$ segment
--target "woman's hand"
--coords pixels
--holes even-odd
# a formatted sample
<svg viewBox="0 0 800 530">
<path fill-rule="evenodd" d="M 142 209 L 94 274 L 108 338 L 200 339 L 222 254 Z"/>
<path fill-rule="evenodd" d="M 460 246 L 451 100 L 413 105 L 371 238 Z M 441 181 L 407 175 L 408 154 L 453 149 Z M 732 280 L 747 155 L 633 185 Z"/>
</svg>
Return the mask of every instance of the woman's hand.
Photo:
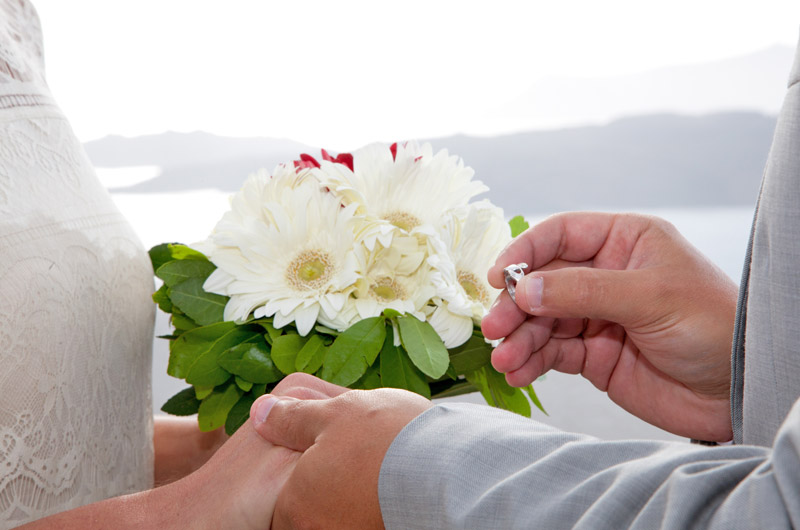
<svg viewBox="0 0 800 530">
<path fill-rule="evenodd" d="M 185 478 L 164 488 L 174 487 L 182 492 L 186 506 L 177 506 L 173 521 L 176 527 L 196 528 L 269 529 L 278 496 L 300 457 L 300 453 L 268 443 L 255 431 L 252 421 L 248 421 L 219 449 L 209 461 L 198 470 Z M 198 526 L 192 526 L 191 521 Z"/>
<path fill-rule="evenodd" d="M 254 429 L 252 422 L 248 421 L 199 469 L 182 479 L 155 489 L 114 498 L 84 506 L 35 521 L 23 527 L 27 530 L 88 530 L 112 528 L 124 530 L 144 528 L 177 529 L 191 528 L 197 530 L 226 528 L 248 530 L 269 529 L 279 494 L 294 469 L 301 454 L 284 447 L 275 446 L 261 437 Z"/>
<path fill-rule="evenodd" d="M 583 375 L 618 404 L 635 415 L 670 432 L 699 439 L 721 441 L 731 439 L 729 398 L 730 386 L 730 356 L 738 287 L 718 268 L 693 247 L 668 222 L 652 217 L 626 214 L 570 213 L 551 217 L 517 237 L 501 255 L 489 273 L 489 282 L 497 288 L 504 288 L 503 267 L 524 261 L 530 265 L 516 289 L 516 305 L 505 290 L 483 321 L 482 328 L 487 339 L 506 339 L 492 352 L 492 366 L 505 374 L 510 385 L 525 386 L 550 369 Z"/>
<path fill-rule="evenodd" d="M 161 486 L 182 478 L 197 470 L 210 459 L 228 438 L 223 428 L 208 432 L 200 432 L 196 417 L 155 416 L 154 421 L 154 481 L 156 486 Z"/>
</svg>

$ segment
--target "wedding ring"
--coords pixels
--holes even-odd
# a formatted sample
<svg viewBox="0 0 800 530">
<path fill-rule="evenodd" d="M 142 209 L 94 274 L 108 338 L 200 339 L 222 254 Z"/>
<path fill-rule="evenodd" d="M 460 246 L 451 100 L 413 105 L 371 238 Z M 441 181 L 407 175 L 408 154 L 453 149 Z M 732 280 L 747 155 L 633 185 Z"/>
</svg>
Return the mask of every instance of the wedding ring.
<svg viewBox="0 0 800 530">
<path fill-rule="evenodd" d="M 517 282 L 524 277 L 524 269 L 529 268 L 527 263 L 511 264 L 504 269 L 504 275 L 506 288 L 512 300 L 516 303 L 515 296 L 515 290 Z"/>
</svg>

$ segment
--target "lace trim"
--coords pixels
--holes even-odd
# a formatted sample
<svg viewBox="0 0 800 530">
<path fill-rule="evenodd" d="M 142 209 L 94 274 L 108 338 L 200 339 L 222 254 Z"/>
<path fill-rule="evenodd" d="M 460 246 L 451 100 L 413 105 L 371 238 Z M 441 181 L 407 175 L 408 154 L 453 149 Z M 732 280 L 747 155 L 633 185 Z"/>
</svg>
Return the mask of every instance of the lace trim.
<svg viewBox="0 0 800 530">
<path fill-rule="evenodd" d="M 55 106 L 55 102 L 50 96 L 42 94 L 9 94 L 5 95 L 0 95 L 0 110 L 25 107 Z"/>
</svg>

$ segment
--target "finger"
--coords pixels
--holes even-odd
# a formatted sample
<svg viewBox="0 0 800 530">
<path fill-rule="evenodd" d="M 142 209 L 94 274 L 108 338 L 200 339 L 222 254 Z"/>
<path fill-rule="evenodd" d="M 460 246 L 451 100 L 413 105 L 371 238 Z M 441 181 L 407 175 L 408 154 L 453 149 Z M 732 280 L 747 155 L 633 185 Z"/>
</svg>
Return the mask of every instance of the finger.
<svg viewBox="0 0 800 530">
<path fill-rule="evenodd" d="M 586 350 L 583 340 L 579 338 L 565 339 L 556 339 L 552 338 L 524 364 L 519 369 L 506 373 L 506 379 L 510 386 L 521 387 L 526 386 L 551 369 L 566 373 L 575 374 L 581 373 L 586 356 Z"/>
<path fill-rule="evenodd" d="M 488 275 L 489 283 L 497 288 L 504 288 L 503 269 L 509 265 L 523 262 L 529 265 L 529 271 L 538 269 L 556 259 L 572 262 L 583 262 L 592 260 L 610 241 L 611 252 L 620 254 L 617 258 L 621 262 L 627 261 L 633 245 L 638 239 L 637 235 L 649 227 L 653 219 L 644 216 L 589 212 L 573 212 L 553 216 L 529 229 L 515 239 L 498 257 L 494 266 L 490 268 Z"/>
<path fill-rule="evenodd" d="M 571 338 L 576 337 L 584 331 L 588 319 L 578 318 L 563 318 L 561 319 L 556 319 L 552 327 L 551 335 L 555 338 Z"/>
<path fill-rule="evenodd" d="M 558 259 L 555 259 L 538 268 L 535 270 L 541 271 L 556 270 L 568 267 L 593 267 L 593 260 L 577 261 L 570 261 Z M 533 272 L 529 270 L 528 272 Z"/>
<path fill-rule="evenodd" d="M 523 323 L 517 328 L 499 345 L 493 351 L 491 355 L 492 366 L 499 372 L 504 373 L 519 369 L 528 359 L 531 355 L 542 347 L 550 337 L 554 319 L 545 317 L 533 317 Z"/>
<path fill-rule="evenodd" d="M 490 340 L 497 340 L 506 337 L 530 316 L 520 309 L 517 305 L 510 297 L 507 291 L 503 290 L 488 312 L 481 321 L 481 328 L 485 337 Z"/>
<path fill-rule="evenodd" d="M 482 331 L 485 337 L 491 340 L 497 340 L 506 337 L 510 334 L 530 316 L 520 309 L 517 305 L 511 298 L 507 290 L 503 290 L 488 312 L 482 320 L 481 325 Z M 591 266 L 591 262 L 584 262 L 579 265 L 560 260 L 555 260 L 539 270 L 555 270 L 571 266 Z"/>
<path fill-rule="evenodd" d="M 273 444 L 285 447 L 298 451 L 304 451 L 311 447 L 327 425 L 331 418 L 329 404 L 333 398 L 321 400 L 298 400 L 290 397 L 269 395 L 260 396 L 252 405 L 250 415 L 256 431 L 266 440 Z"/>
<path fill-rule="evenodd" d="M 654 269 L 625 271 L 585 268 L 567 268 L 555 271 L 539 272 L 523 277 L 517 285 L 516 302 L 520 309 L 532 315 L 547 316 L 559 318 L 588 318 L 612 321 L 626 326 L 635 324 L 645 315 L 647 308 L 653 306 L 663 293 L 658 271 Z"/>
<path fill-rule="evenodd" d="M 349 390 L 348 389 L 328 382 L 306 373 L 298 372 L 286 376 L 271 392 L 272 395 L 294 397 L 300 399 L 323 399 L 335 397 Z"/>
</svg>

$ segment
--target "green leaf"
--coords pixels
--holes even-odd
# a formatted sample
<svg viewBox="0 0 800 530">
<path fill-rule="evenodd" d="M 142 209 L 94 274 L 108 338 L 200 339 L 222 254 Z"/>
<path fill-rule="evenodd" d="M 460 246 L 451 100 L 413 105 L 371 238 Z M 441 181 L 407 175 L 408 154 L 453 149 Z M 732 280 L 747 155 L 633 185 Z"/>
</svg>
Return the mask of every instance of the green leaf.
<svg viewBox="0 0 800 530">
<path fill-rule="evenodd" d="M 377 365 L 372 365 L 367 370 L 363 376 L 355 383 L 350 387 L 354 389 L 370 390 L 382 387 L 380 374 L 376 366 Z"/>
<path fill-rule="evenodd" d="M 235 345 L 255 340 L 261 336 L 259 334 L 239 329 L 235 329 L 222 338 L 202 354 L 197 359 L 192 365 L 186 378 L 187 383 L 198 385 L 217 385 L 221 384 L 229 379 L 231 374 L 220 366 L 217 361 L 222 352 L 228 349 L 225 346 L 233 347 Z"/>
<path fill-rule="evenodd" d="M 162 412 L 178 416 L 189 416 L 197 413 L 199 408 L 200 402 L 195 396 L 195 390 L 192 386 L 182 390 L 170 398 L 161 408 Z"/>
<path fill-rule="evenodd" d="M 382 317 L 371 317 L 358 322 L 340 334 L 330 347 L 325 357 L 321 375 L 323 379 L 341 386 L 349 386 L 360 379 L 374 362 L 382 347 L 386 334 L 386 326 Z"/>
<path fill-rule="evenodd" d="M 255 400 L 255 397 L 251 394 L 244 394 L 231 409 L 228 413 L 225 423 L 225 432 L 231 437 L 238 429 L 242 425 L 249 419 L 250 408 Z"/>
<path fill-rule="evenodd" d="M 433 392 L 432 399 L 449 397 L 453 397 L 475 392 L 477 389 L 473 384 L 468 381 L 460 381 L 446 389 L 438 392 Z"/>
<path fill-rule="evenodd" d="M 172 313 L 173 309 L 173 305 L 168 295 L 168 287 L 166 284 L 162 284 L 162 285 L 157 291 L 153 293 L 152 298 L 153 300 L 163 312 L 168 313 Z"/>
<path fill-rule="evenodd" d="M 168 373 L 175 377 L 185 379 L 192 384 L 203 386 L 215 386 L 224 382 L 229 378 L 229 373 L 220 367 L 217 363 L 218 356 L 223 352 L 241 343 L 251 341 L 261 335 L 246 327 L 236 325 L 232 322 L 224 322 L 194 329 L 184 333 L 171 343 Z"/>
<path fill-rule="evenodd" d="M 530 403 L 521 389 L 509 386 L 506 381 L 504 375 L 497 372 L 490 364 L 482 368 L 472 372 L 465 374 L 468 381 L 475 385 L 481 393 L 488 404 L 495 407 L 511 411 L 527 417 L 531 415 Z"/>
<path fill-rule="evenodd" d="M 428 322 L 423 322 L 410 315 L 397 318 L 401 341 L 410 358 L 423 373 L 432 378 L 437 379 L 444 375 L 450 363 L 448 352 L 439 336 Z"/>
<path fill-rule="evenodd" d="M 287 375 L 295 372 L 296 360 L 299 353 L 308 339 L 293 333 L 289 333 L 275 338 L 272 347 L 271 356 L 274 363 L 280 371 Z"/>
<path fill-rule="evenodd" d="M 322 338 L 317 335 L 311 335 L 306 343 L 298 353 L 295 362 L 295 367 L 296 371 L 312 374 L 319 370 L 322 365 L 327 349 Z"/>
<path fill-rule="evenodd" d="M 314 330 L 322 334 L 334 336 L 339 336 L 340 332 L 322 325 L 317 324 L 316 326 L 315 324 Z"/>
<path fill-rule="evenodd" d="M 431 395 L 430 388 L 424 375 L 411 361 L 403 350 L 393 344 L 393 336 L 388 332 L 380 356 L 380 370 L 381 386 L 386 387 L 404 389 L 414 392 L 430 399 Z"/>
<path fill-rule="evenodd" d="M 200 386 L 194 386 L 195 394 L 197 400 L 203 400 L 212 393 L 215 387 L 213 386 L 202 387 Z"/>
<path fill-rule="evenodd" d="M 211 263 L 207 261 L 193 260 L 189 260 L 179 261 L 175 260 L 166 263 L 156 270 L 156 276 L 160 277 L 170 288 L 190 278 L 200 278 L 204 280 L 217 268 Z"/>
<path fill-rule="evenodd" d="M 169 244 L 169 249 L 174 260 L 197 260 L 208 261 L 208 258 L 204 254 L 185 245 L 177 243 Z"/>
<path fill-rule="evenodd" d="M 511 234 L 512 238 L 516 237 L 523 232 L 529 228 L 529 223 L 525 220 L 523 216 L 517 215 L 510 220 L 509 223 L 511 230 Z"/>
<path fill-rule="evenodd" d="M 460 346 L 451 350 L 449 354 L 450 362 L 457 374 L 463 374 L 467 372 L 476 370 L 490 363 L 492 349 L 491 345 L 487 343 L 482 336 L 473 335 L 467 342 Z"/>
<path fill-rule="evenodd" d="M 534 390 L 532 385 L 527 385 L 529 386 L 522 388 L 528 395 L 530 399 L 537 408 L 546 415 L 550 416 L 549 415 L 544 408 Z"/>
<path fill-rule="evenodd" d="M 198 413 L 198 424 L 201 431 L 206 432 L 214 430 L 224 425 L 226 421 L 228 414 L 241 397 L 241 390 L 234 384 L 229 384 L 225 388 L 216 390 L 201 402 Z"/>
<path fill-rule="evenodd" d="M 177 310 L 173 306 L 173 312 L 171 318 L 172 325 L 176 328 L 176 331 L 180 331 L 182 332 L 194 329 L 199 327 L 197 323 L 187 316 Z"/>
<path fill-rule="evenodd" d="M 170 244 L 164 243 L 155 246 L 150 249 L 148 253 L 150 258 L 153 269 L 153 271 L 157 271 L 162 265 L 174 259 L 170 249 Z"/>
<path fill-rule="evenodd" d="M 254 384 L 253 388 L 251 389 L 250 394 L 254 396 L 254 397 L 258 397 L 265 394 L 266 393 L 267 385 L 265 384 Z"/>
<path fill-rule="evenodd" d="M 235 376 L 234 380 L 236 385 L 244 392 L 248 392 L 253 388 L 254 383 L 247 381 L 243 379 L 239 376 Z"/>
<path fill-rule="evenodd" d="M 168 292 L 170 299 L 174 305 L 200 325 L 208 325 L 223 321 L 223 314 L 225 306 L 229 299 L 228 297 L 206 292 L 203 288 L 204 279 L 198 278 L 191 278 L 171 287 Z"/>
<path fill-rule="evenodd" d="M 198 357 L 214 346 L 214 341 L 218 340 L 237 327 L 233 322 L 224 322 L 210 326 L 189 330 L 170 344 L 170 357 L 167 372 L 174 377 L 185 379 L 192 365 Z"/>
<path fill-rule="evenodd" d="M 257 324 L 265 329 L 267 333 L 266 339 L 269 344 L 273 344 L 276 338 L 282 335 L 283 330 L 275 328 L 272 324 L 271 319 L 260 319 L 252 321 L 253 324 Z"/>
<path fill-rule="evenodd" d="M 399 312 L 395 310 L 390 308 L 386 308 L 383 312 L 382 315 L 389 319 L 399 317 L 403 315 Z"/>
<path fill-rule="evenodd" d="M 252 383 L 264 384 L 278 381 L 284 376 L 271 360 L 269 349 L 262 338 L 250 342 L 242 343 L 227 350 L 220 355 L 217 361 L 219 365 L 227 371 L 240 377 Z"/>
</svg>

